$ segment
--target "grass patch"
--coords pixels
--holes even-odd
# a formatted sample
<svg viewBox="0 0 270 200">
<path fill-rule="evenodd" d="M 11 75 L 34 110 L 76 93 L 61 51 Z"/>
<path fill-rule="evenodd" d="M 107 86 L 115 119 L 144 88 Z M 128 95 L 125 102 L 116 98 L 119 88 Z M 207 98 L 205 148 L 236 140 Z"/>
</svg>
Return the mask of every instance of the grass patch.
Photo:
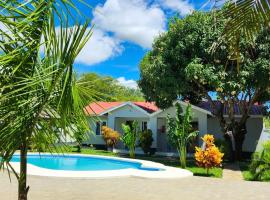
<svg viewBox="0 0 270 200">
<path fill-rule="evenodd" d="M 119 156 L 118 154 L 110 151 L 102 150 L 94 150 L 96 149 L 82 147 L 81 150 L 81 152 L 77 152 L 77 148 L 76 147 L 66 146 L 60 146 L 51 150 L 44 151 L 44 152 L 57 153 L 61 154 L 65 153 L 76 154 L 84 154 L 95 155 L 112 156 Z"/>
<path fill-rule="evenodd" d="M 243 180 L 249 181 L 253 181 L 253 177 L 249 170 L 249 167 L 250 161 L 243 161 L 239 163 L 240 170 L 241 170 L 243 178 L 245 179 Z"/>
<path fill-rule="evenodd" d="M 197 166 L 194 160 L 195 159 L 188 159 L 187 161 L 187 165 L 186 169 L 191 171 L 194 175 L 195 176 L 213 177 L 217 178 L 221 178 L 222 176 L 222 168 L 213 168 L 209 170 L 209 174 L 207 174 L 206 169 L 202 168 Z M 165 165 L 175 167 L 180 168 L 180 164 L 178 159 L 173 157 L 155 156 L 145 156 L 137 155 L 136 158 L 139 159 L 151 161 L 161 163 Z"/>
</svg>

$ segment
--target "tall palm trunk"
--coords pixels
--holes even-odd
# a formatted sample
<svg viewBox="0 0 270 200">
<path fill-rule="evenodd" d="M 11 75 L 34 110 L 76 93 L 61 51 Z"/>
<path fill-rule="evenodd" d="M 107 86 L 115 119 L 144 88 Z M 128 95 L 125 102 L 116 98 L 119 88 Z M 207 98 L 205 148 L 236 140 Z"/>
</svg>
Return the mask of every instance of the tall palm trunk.
<svg viewBox="0 0 270 200">
<path fill-rule="evenodd" d="M 27 188 L 27 142 L 25 141 L 24 140 L 21 146 L 20 153 L 20 174 L 18 182 L 18 200 L 27 200 L 27 196 L 29 188 L 28 186 Z"/>
</svg>

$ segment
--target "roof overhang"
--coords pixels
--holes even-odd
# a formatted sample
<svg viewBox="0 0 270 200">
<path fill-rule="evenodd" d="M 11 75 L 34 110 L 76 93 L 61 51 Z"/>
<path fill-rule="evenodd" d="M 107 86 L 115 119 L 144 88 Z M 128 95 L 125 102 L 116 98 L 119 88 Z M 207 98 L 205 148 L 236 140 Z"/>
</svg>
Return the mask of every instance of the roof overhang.
<svg viewBox="0 0 270 200">
<path fill-rule="evenodd" d="M 208 115 L 213 116 L 213 114 L 209 111 L 206 110 L 194 105 L 190 104 L 193 110 L 196 110 L 200 112 L 204 113 Z M 159 109 L 159 110 L 149 115 L 152 117 L 153 117 L 161 113 L 167 109 L 162 110 L 164 109 Z M 187 103 L 183 101 L 178 100 L 174 102 L 173 105 L 174 107 L 176 103 L 179 103 L 184 106 L 188 106 L 188 103 Z"/>
<path fill-rule="evenodd" d="M 128 102 L 124 102 L 121 104 L 117 106 L 111 108 L 100 113 L 98 116 L 103 116 L 101 115 L 109 114 L 109 113 L 114 111 L 118 109 L 128 105 L 129 106 L 130 106 L 135 109 L 143 113 L 149 117 L 152 115 L 140 107 L 133 103 L 129 101 Z"/>
</svg>

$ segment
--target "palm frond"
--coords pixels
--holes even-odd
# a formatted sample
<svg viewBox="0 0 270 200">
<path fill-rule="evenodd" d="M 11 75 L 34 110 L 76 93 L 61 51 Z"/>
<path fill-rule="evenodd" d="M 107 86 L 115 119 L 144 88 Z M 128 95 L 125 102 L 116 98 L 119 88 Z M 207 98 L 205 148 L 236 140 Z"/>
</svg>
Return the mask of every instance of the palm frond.
<svg viewBox="0 0 270 200">
<path fill-rule="evenodd" d="M 258 33 L 265 27 L 270 25 L 270 0 L 235 0 L 237 1 L 232 1 L 226 10 L 225 15 L 229 19 L 227 23 L 225 32 L 225 36 L 230 39 L 235 39 L 238 35 L 242 35 L 246 37 L 250 41 L 254 41 Z"/>
<path fill-rule="evenodd" d="M 65 0 L 54 1 L 32 0 L 25 4 L 19 1 L 14 4 L 9 3 L 5 4 L 0 2 L 0 8 L 2 11 L 0 19 L 0 23 L 4 24 L 5 30 L 0 30 L 0 47 L 2 51 L 0 55 L 0 130 L 0 152 L 1 158 L 0 168 L 4 167 L 4 162 L 9 162 L 14 152 L 21 147 L 22 142 L 26 141 L 28 145 L 35 144 L 39 149 L 43 144 L 51 148 L 55 148 L 55 139 L 59 141 L 63 134 L 73 136 L 78 127 L 89 128 L 87 119 L 84 112 L 84 107 L 93 99 L 90 93 L 81 95 L 81 90 L 75 75 L 73 65 L 78 54 L 92 35 L 92 26 L 87 18 L 82 24 L 74 20 L 70 23 L 65 13 L 66 9 L 70 8 L 77 10 L 73 1 Z M 56 27 L 54 21 L 57 20 L 60 22 L 60 27 Z M 64 8 L 58 9 L 64 4 Z"/>
</svg>

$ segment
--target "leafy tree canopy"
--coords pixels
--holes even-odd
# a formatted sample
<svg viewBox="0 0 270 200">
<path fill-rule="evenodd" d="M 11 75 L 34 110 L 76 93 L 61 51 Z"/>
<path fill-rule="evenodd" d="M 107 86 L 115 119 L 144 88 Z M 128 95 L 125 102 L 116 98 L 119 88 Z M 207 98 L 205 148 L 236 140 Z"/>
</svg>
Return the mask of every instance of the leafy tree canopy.
<svg viewBox="0 0 270 200">
<path fill-rule="evenodd" d="M 80 78 L 80 82 L 82 82 L 86 85 L 90 86 L 87 88 L 91 88 L 92 92 L 92 94 L 95 94 L 95 100 L 98 101 L 102 100 L 103 101 L 144 101 L 143 95 L 142 94 L 139 89 L 134 89 L 130 88 L 120 85 L 118 81 L 109 76 L 101 76 L 97 74 L 93 73 L 86 73 L 88 74 L 83 74 Z"/>
<path fill-rule="evenodd" d="M 175 18 L 171 21 L 168 31 L 157 38 L 153 45 L 153 49 L 145 56 L 140 65 L 140 76 L 139 85 L 147 101 L 155 101 L 159 107 L 165 108 L 172 105 L 172 102 L 178 99 L 188 99 L 193 103 L 205 98 L 210 102 L 213 109 L 213 113 L 218 119 L 223 133 L 228 141 L 231 140 L 228 136 L 230 129 L 235 139 L 236 158 L 240 160 L 242 147 L 246 132 L 246 122 L 249 116 L 249 112 L 255 102 L 264 102 L 270 99 L 270 69 L 269 65 L 270 57 L 270 29 L 265 29 L 260 32 L 253 44 L 248 43 L 244 36 L 239 37 L 239 45 L 235 46 L 230 42 L 222 38 L 227 20 L 224 16 L 225 6 L 222 10 L 209 12 L 195 12 L 183 19 Z M 239 107 L 242 115 L 240 120 L 235 120 L 235 111 L 234 107 L 237 103 Z M 220 104 L 215 103 L 208 92 L 215 92 Z M 228 109 L 229 121 L 226 121 L 223 114 L 225 105 Z M 233 48 L 239 48 L 238 55 L 231 54 Z"/>
<path fill-rule="evenodd" d="M 198 101 L 203 97 L 211 99 L 208 93 L 211 91 L 217 92 L 217 97 L 224 101 L 231 99 L 236 102 L 242 100 L 247 100 L 265 102 L 269 97 L 269 88 L 270 82 L 269 75 L 270 69 L 269 65 L 270 55 L 270 30 L 265 30 L 258 36 L 254 45 L 252 46 L 243 40 L 240 41 L 241 63 L 240 73 L 237 70 L 236 63 L 233 58 L 229 58 L 231 46 L 224 40 L 213 53 L 213 44 L 223 35 L 226 20 L 223 16 L 223 10 L 214 14 L 213 16 L 212 12 L 195 12 L 183 19 L 175 18 L 170 23 L 168 32 L 164 33 L 154 42 L 152 50 L 145 56 L 140 65 L 140 76 L 139 85 L 147 100 L 152 101 L 156 101 L 159 106 L 164 108 L 170 106 L 174 100 L 181 98 L 187 98 L 193 101 Z"/>
</svg>

